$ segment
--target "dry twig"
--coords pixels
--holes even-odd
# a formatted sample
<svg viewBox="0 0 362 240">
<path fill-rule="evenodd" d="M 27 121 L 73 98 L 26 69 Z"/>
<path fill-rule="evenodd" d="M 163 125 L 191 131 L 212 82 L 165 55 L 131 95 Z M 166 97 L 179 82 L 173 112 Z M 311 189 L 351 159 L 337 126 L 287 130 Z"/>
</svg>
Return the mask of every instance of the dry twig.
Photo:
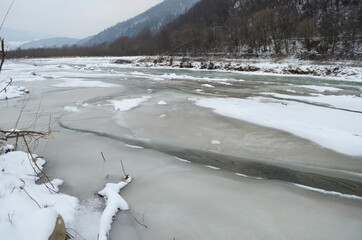
<svg viewBox="0 0 362 240">
<path fill-rule="evenodd" d="M 135 216 L 133 216 L 134 220 L 140 225 L 146 228 L 147 229 L 149 228 L 145 225 L 139 222 Z"/>
<path fill-rule="evenodd" d="M 11 225 L 12 225 L 12 220 L 14 216 L 15 210 L 14 210 L 11 217 L 10 216 L 9 212 L 8 215 L 8 219 Z"/>
<path fill-rule="evenodd" d="M 125 178 L 126 179 L 128 179 L 129 175 L 127 174 L 126 174 L 125 170 L 122 159 L 120 160 L 122 168 Z"/>
<path fill-rule="evenodd" d="M 29 197 L 29 198 L 35 202 L 40 209 L 41 207 L 37 201 L 26 191 L 24 186 L 21 186 L 20 189 L 24 191 Z"/>
<path fill-rule="evenodd" d="M 104 156 L 103 152 L 101 152 L 101 155 L 104 161 L 105 163 L 106 161 L 106 160 Z"/>
<path fill-rule="evenodd" d="M 0 73 L 2 68 L 2 67 L 4 63 L 6 54 L 5 52 L 4 43 L 4 39 L 0 38 L 0 40 L 1 50 L 0 48 L 1 54 L 0 69 Z"/>
<path fill-rule="evenodd" d="M 2 92 L 6 92 L 9 90 L 7 89 L 12 83 L 13 79 L 9 77 L 10 80 L 3 89 L 0 90 L 0 94 Z M 3 81 L 7 81 L 5 80 L 7 79 L 3 80 Z"/>
</svg>

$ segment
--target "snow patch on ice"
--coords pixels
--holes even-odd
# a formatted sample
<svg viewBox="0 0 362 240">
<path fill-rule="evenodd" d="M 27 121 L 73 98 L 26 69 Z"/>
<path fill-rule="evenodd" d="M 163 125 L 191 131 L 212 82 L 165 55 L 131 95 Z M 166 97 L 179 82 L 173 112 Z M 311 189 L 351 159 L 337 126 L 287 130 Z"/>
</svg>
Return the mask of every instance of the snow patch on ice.
<svg viewBox="0 0 362 240">
<path fill-rule="evenodd" d="M 228 82 L 217 82 L 217 83 L 222 85 L 231 86 L 232 84 Z"/>
<path fill-rule="evenodd" d="M 64 109 L 65 111 L 70 112 L 79 112 L 79 109 L 77 107 L 73 106 L 65 106 Z"/>
<path fill-rule="evenodd" d="M 260 177 L 256 177 L 250 176 L 243 174 L 239 173 L 235 173 L 235 175 L 242 177 L 255 179 L 259 180 L 263 180 L 265 178 Z"/>
<path fill-rule="evenodd" d="M 8 85 L 9 81 L 1 81 L 0 84 L 0 100 L 15 98 L 19 97 L 26 94 L 26 93 L 30 91 L 26 89 L 26 88 L 19 86 Z"/>
<path fill-rule="evenodd" d="M 191 163 L 191 161 L 177 157 L 174 156 L 174 158 L 180 161 L 188 163 Z"/>
<path fill-rule="evenodd" d="M 209 84 L 203 84 L 200 86 L 210 88 L 215 88 L 213 85 Z"/>
<path fill-rule="evenodd" d="M 159 105 L 167 105 L 167 102 L 163 101 L 159 101 L 158 104 Z"/>
<path fill-rule="evenodd" d="M 130 148 L 139 149 L 144 149 L 144 147 L 140 146 L 126 144 L 124 145 Z"/>
<path fill-rule="evenodd" d="M 115 110 L 120 111 L 127 111 L 137 107 L 142 103 L 146 101 L 151 97 L 149 96 L 144 96 L 140 98 L 127 99 L 121 100 L 109 100 L 109 102 L 113 104 Z"/>
<path fill-rule="evenodd" d="M 216 170 L 219 170 L 220 168 L 209 165 L 204 165 L 205 167 Z"/>
<path fill-rule="evenodd" d="M 97 193 L 105 197 L 106 201 L 106 207 L 103 212 L 100 220 L 99 233 L 98 240 L 108 240 L 110 228 L 114 217 L 119 210 L 128 210 L 129 208 L 128 203 L 119 195 L 119 191 L 127 185 L 132 179 L 131 177 L 127 177 L 125 180 L 118 183 L 107 183 L 105 188 Z"/>
<path fill-rule="evenodd" d="M 292 183 L 293 185 L 298 187 L 301 188 L 316 192 L 322 193 L 323 194 L 336 196 L 344 198 L 359 200 L 362 200 L 362 197 L 354 195 L 339 193 L 341 192 L 329 191 L 322 189 L 312 187 L 304 185 L 293 183 Z"/>
</svg>

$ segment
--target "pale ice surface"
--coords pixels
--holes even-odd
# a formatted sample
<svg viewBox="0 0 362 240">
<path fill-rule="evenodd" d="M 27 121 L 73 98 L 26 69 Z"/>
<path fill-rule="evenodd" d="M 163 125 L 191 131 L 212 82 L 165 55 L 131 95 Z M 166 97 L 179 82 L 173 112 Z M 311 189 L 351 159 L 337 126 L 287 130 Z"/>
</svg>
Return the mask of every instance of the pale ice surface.
<svg viewBox="0 0 362 240">
<path fill-rule="evenodd" d="M 63 83 L 54 84 L 53 86 L 58 87 L 98 87 L 105 88 L 116 87 L 120 87 L 120 86 L 115 84 L 107 83 L 100 81 L 85 81 L 81 79 L 65 79 L 64 78 Z"/>
<path fill-rule="evenodd" d="M 251 97 L 246 99 L 226 98 L 205 98 L 196 101 L 197 106 L 212 108 L 216 113 L 230 117 L 247 121 L 265 126 L 282 130 L 312 141 L 324 147 L 349 155 L 362 156 L 362 114 L 320 107 L 297 102 L 277 100 L 264 97 Z"/>
</svg>

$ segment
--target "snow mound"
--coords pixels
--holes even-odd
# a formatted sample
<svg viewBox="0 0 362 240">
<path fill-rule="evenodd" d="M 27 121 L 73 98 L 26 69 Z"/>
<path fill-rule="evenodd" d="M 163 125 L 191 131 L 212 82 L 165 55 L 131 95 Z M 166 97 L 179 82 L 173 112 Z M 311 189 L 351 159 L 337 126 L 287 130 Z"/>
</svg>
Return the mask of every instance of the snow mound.
<svg viewBox="0 0 362 240">
<path fill-rule="evenodd" d="M 3 81 L 1 82 L 0 83 L 0 100 L 15 98 L 19 97 L 28 93 L 29 93 L 29 90 L 23 87 L 10 85 L 8 81 Z"/>
<path fill-rule="evenodd" d="M 127 185 L 133 178 L 126 176 L 125 180 L 118 183 L 107 183 L 105 188 L 97 193 L 105 197 L 106 201 L 106 207 L 104 210 L 100 220 L 99 235 L 98 240 L 107 240 L 109 232 L 110 231 L 113 218 L 119 210 L 128 210 L 129 208 L 128 203 L 119 195 L 119 191 Z"/>
<path fill-rule="evenodd" d="M 37 160 L 32 162 L 30 154 L 23 152 L 18 151 L 5 154 L 0 156 L 0 164 L 1 168 L 0 177 L 0 230 L 2 239 L 13 240 L 29 239 L 29 235 L 32 239 L 47 240 L 52 233 L 59 213 L 64 219 L 65 223 L 69 223 L 73 221 L 76 208 L 78 207 L 78 200 L 68 195 L 57 193 L 59 187 L 64 181 L 57 179 L 52 180 L 52 185 L 47 184 L 48 188 L 43 184 L 38 184 L 35 182 L 39 179 L 34 172 L 34 168 L 38 174 L 45 163 L 45 161 L 33 154 L 33 158 Z"/>
</svg>

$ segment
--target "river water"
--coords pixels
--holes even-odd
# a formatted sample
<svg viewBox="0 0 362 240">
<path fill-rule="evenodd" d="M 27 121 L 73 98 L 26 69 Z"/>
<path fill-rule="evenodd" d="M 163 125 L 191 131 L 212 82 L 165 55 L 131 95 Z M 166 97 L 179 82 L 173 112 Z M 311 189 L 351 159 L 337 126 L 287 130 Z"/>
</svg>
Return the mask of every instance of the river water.
<svg viewBox="0 0 362 240">
<path fill-rule="evenodd" d="M 0 128 L 5 129 L 13 128 L 22 106 L 26 104 L 17 127 L 47 131 L 50 122 L 52 139 L 40 141 L 35 151 L 47 160 L 46 169 L 47 175 L 65 180 L 61 191 L 78 197 L 81 202 L 76 221 L 69 225 L 87 239 L 97 239 L 98 223 L 104 202 L 93 194 L 102 189 L 105 183 L 119 181 L 123 175 L 121 159 L 126 171 L 135 179 L 120 192 L 130 205 L 130 210 L 118 213 L 112 226 L 110 239 L 362 239 L 362 156 L 358 147 L 361 142 L 361 102 L 362 86 L 360 82 L 307 77 L 256 75 L 226 72 L 152 68 L 138 68 L 110 63 L 113 58 L 63 58 L 55 59 L 10 60 L 6 64 L 1 76 L 12 76 L 15 85 L 27 87 L 32 93 L 28 96 L 0 102 Z"/>
</svg>

